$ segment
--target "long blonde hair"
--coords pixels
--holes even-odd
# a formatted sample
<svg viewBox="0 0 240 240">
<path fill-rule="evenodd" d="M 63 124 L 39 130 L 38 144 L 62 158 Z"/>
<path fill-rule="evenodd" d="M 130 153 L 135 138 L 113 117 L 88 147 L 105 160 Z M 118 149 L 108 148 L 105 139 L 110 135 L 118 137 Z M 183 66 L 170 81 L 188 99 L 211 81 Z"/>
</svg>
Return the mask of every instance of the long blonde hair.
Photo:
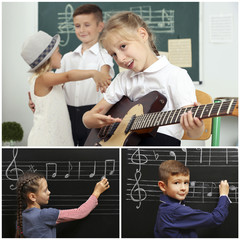
<svg viewBox="0 0 240 240">
<path fill-rule="evenodd" d="M 114 15 L 108 20 L 102 32 L 99 37 L 99 42 L 102 46 L 103 44 L 104 39 L 105 40 L 108 33 L 110 32 L 114 32 L 116 33 L 125 39 L 135 39 L 135 38 L 132 33 L 137 30 L 141 27 L 145 29 L 147 32 L 149 37 L 148 38 L 149 45 L 153 51 L 158 57 L 159 55 L 158 51 L 154 43 L 154 37 L 146 23 L 137 15 L 131 12 L 125 12 L 121 12 Z"/>
</svg>

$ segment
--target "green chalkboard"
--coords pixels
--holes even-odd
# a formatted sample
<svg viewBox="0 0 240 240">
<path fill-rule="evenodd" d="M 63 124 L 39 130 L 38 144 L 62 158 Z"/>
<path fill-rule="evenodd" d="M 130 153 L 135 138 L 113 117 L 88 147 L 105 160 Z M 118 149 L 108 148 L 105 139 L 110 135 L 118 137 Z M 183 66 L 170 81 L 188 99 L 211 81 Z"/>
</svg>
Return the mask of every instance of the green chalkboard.
<svg viewBox="0 0 240 240">
<path fill-rule="evenodd" d="M 96 4 L 103 10 L 104 17 L 104 21 L 107 21 L 110 16 L 120 11 L 131 11 L 141 16 L 148 24 L 156 38 L 156 44 L 159 51 L 168 51 L 168 39 L 176 39 L 191 38 L 192 48 L 192 67 L 186 68 L 193 81 L 199 81 L 199 2 L 90 2 Z M 39 29 L 47 32 L 52 35 L 58 33 L 61 37 L 60 50 L 62 54 L 74 50 L 80 43 L 75 35 L 74 26 L 72 20 L 72 14 L 75 8 L 83 4 L 90 3 L 88 2 L 39 2 L 39 17 L 38 21 L 39 25 Z"/>
</svg>

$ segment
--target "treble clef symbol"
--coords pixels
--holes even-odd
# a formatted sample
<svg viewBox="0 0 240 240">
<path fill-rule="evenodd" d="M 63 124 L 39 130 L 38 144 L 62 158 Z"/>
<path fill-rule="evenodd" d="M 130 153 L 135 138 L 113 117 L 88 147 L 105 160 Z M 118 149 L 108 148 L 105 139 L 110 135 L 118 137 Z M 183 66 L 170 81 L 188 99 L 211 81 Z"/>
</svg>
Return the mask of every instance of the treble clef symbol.
<svg viewBox="0 0 240 240">
<path fill-rule="evenodd" d="M 147 163 L 148 161 L 147 157 L 144 155 L 140 153 L 140 149 L 138 149 L 132 154 L 131 158 L 131 162 L 134 164 L 139 165 L 139 166 L 138 170 L 141 171 L 141 165 L 143 165 Z M 136 159 L 135 157 L 136 155 Z"/>
<path fill-rule="evenodd" d="M 74 33 L 74 28 L 72 20 L 72 15 L 74 11 L 74 10 L 71 4 L 67 4 L 65 8 L 65 12 L 63 13 L 58 13 L 58 20 L 59 20 L 63 22 L 59 22 L 58 25 L 59 34 L 61 35 L 61 40 L 59 45 L 63 47 L 64 47 L 69 43 L 70 39 L 70 34 L 73 33 Z M 62 35 L 62 34 L 66 34 L 67 36 L 67 40 L 66 38 L 65 43 L 62 36 Z"/>
<path fill-rule="evenodd" d="M 142 176 L 141 170 L 141 166 L 147 163 L 148 161 L 147 157 L 144 155 L 140 153 L 140 149 L 137 149 L 133 154 L 131 158 L 131 162 L 134 164 L 138 165 L 138 169 L 136 169 L 135 174 L 135 178 L 136 182 L 133 187 L 130 194 L 132 201 L 137 202 L 138 202 L 138 206 L 135 207 L 138 209 L 141 207 L 141 202 L 145 200 L 147 196 L 147 195 L 146 191 L 142 188 L 140 187 L 139 183 Z M 134 197 L 136 194 L 137 191 L 137 198 Z M 136 157 L 138 158 L 135 158 Z"/>
<path fill-rule="evenodd" d="M 12 181 L 17 181 L 19 177 L 19 172 L 22 173 L 24 172 L 20 169 L 18 167 L 17 169 L 16 158 L 18 154 L 18 149 L 13 149 L 13 159 L 7 168 L 5 172 L 6 178 Z M 10 187 L 11 190 L 15 190 L 16 188 L 17 187 L 13 184 L 11 184 Z M 13 172 L 15 172 L 15 178 L 8 176 Z M 11 169 L 9 168 L 14 167 Z"/>
<path fill-rule="evenodd" d="M 147 198 L 147 194 L 145 190 L 144 189 L 140 187 L 139 183 L 142 175 L 140 171 L 136 170 L 135 177 L 136 182 L 133 187 L 131 191 L 130 196 L 132 200 L 132 201 L 137 202 L 138 202 L 138 206 L 135 207 L 138 209 L 141 207 L 141 202 L 145 200 Z M 137 198 L 134 197 L 136 192 L 137 192 Z"/>
</svg>

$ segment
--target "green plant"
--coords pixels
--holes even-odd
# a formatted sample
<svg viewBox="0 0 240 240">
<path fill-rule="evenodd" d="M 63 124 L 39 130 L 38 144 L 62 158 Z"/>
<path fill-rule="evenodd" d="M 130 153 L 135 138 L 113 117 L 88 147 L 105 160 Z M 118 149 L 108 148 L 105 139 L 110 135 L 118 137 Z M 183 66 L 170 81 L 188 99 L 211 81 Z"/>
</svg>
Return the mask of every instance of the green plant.
<svg viewBox="0 0 240 240">
<path fill-rule="evenodd" d="M 16 122 L 3 122 L 2 125 L 2 141 L 5 142 L 17 141 L 21 141 L 23 137 L 23 130 L 20 124 Z"/>
</svg>

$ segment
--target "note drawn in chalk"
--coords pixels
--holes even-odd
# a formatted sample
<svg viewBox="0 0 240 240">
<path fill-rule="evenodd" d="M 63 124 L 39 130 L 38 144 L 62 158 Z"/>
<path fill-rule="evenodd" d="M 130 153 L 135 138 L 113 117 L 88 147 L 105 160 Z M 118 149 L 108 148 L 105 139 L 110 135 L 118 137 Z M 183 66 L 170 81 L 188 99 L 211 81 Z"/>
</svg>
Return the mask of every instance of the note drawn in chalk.
<svg viewBox="0 0 240 240">
<path fill-rule="evenodd" d="M 55 163 L 46 163 L 46 180 L 50 179 L 49 178 L 49 172 L 48 174 L 49 169 L 49 166 L 53 165 L 54 166 L 54 170 L 51 176 L 53 178 L 55 178 L 57 175 L 57 164 Z"/>
<path fill-rule="evenodd" d="M 113 174 L 115 171 L 115 159 L 107 159 L 106 161 L 105 159 L 104 170 L 104 175 L 101 177 L 103 178 L 107 176 L 107 167 L 108 163 L 112 163 L 112 169 L 109 173 L 109 175 L 113 175 Z"/>
<path fill-rule="evenodd" d="M 73 167 L 72 166 L 71 162 L 69 160 L 68 165 L 68 173 L 63 177 L 68 178 L 70 177 L 70 173 Z"/>
<path fill-rule="evenodd" d="M 89 174 L 89 178 L 93 178 L 95 176 L 96 170 L 96 161 L 94 161 L 94 167 L 93 172 Z"/>
</svg>

